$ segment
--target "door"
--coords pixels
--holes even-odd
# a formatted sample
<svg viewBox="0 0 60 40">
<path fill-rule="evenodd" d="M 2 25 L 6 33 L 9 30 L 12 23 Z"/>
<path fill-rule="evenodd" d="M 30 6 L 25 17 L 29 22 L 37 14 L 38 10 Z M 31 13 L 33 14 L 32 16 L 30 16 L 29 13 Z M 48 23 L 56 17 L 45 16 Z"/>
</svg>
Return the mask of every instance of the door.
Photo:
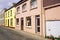
<svg viewBox="0 0 60 40">
<path fill-rule="evenodd" d="M 36 17 L 36 32 L 39 33 L 40 31 L 40 16 L 38 14 Z"/>
<path fill-rule="evenodd" d="M 60 21 L 46 21 L 46 36 L 54 35 L 52 36 L 56 37 L 59 37 L 60 35 Z"/>
<path fill-rule="evenodd" d="M 9 26 L 9 18 L 8 20 L 8 28 Z"/>
<path fill-rule="evenodd" d="M 23 28 L 24 25 L 24 21 L 22 17 L 21 19 L 21 30 L 24 30 L 24 26 Z"/>
</svg>

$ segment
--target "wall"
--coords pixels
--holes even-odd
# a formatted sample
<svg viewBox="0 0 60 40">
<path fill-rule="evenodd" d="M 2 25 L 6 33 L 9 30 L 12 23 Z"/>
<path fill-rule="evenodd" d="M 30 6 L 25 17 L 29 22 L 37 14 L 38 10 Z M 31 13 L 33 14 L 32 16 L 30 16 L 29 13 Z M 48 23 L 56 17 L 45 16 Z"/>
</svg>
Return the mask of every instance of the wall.
<svg viewBox="0 0 60 40">
<path fill-rule="evenodd" d="M 41 15 L 44 15 L 42 14 L 41 13 L 41 8 L 42 10 L 41 5 L 41 0 L 37 0 L 37 7 L 38 8 L 34 9 L 31 10 L 30 4 L 30 0 L 29 0 L 16 7 L 17 10 L 17 8 L 18 7 L 20 6 L 20 14 L 17 14 L 17 11 L 16 12 L 16 18 L 19 18 L 19 25 L 16 25 L 16 29 L 22 30 L 21 29 L 21 25 L 20 21 L 23 16 L 24 20 L 24 31 L 32 33 L 36 34 L 34 33 L 36 33 L 36 29 L 35 18 L 36 15 L 40 15 L 40 31 L 39 35 L 45 35 L 45 32 L 42 31 L 44 31 L 43 28 L 42 24 L 43 25 L 42 23 L 43 19 Z M 28 17 L 31 16 L 31 22 L 32 20 L 31 24 L 32 23 L 31 27 L 27 27 L 26 24 L 26 17 Z M 27 11 L 26 12 L 22 12 L 22 5 L 25 3 L 27 3 Z"/>
<path fill-rule="evenodd" d="M 57 7 L 56 7 L 49 9 L 45 10 L 46 16 L 46 20 L 60 20 L 60 6 Z"/>
<path fill-rule="evenodd" d="M 5 24 L 6 24 L 6 26 L 8 26 L 8 19 L 9 19 L 9 27 L 15 27 L 15 8 L 14 7 L 10 9 L 5 12 Z M 10 20 L 11 18 L 13 19 L 13 25 L 12 26 L 10 24 L 11 21 Z M 11 10 L 12 10 L 12 16 L 11 16 Z M 9 14 L 8 14 L 8 11 L 9 11 Z M 9 15 L 9 18 L 8 15 Z M 7 22 L 6 22 L 7 19 Z M 6 17 L 7 16 L 7 17 Z"/>
</svg>

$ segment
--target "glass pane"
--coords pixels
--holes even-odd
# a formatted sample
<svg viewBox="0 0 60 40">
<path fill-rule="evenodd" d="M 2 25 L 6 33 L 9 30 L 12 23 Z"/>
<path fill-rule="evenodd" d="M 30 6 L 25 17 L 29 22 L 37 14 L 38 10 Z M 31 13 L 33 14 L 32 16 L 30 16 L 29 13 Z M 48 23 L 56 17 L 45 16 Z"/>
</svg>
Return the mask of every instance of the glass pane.
<svg viewBox="0 0 60 40">
<path fill-rule="evenodd" d="M 37 18 L 37 26 L 40 26 L 40 18 Z"/>
<path fill-rule="evenodd" d="M 40 32 L 40 27 L 37 27 L 37 31 Z"/>
<path fill-rule="evenodd" d="M 27 17 L 27 26 L 31 26 L 31 17 Z"/>
</svg>

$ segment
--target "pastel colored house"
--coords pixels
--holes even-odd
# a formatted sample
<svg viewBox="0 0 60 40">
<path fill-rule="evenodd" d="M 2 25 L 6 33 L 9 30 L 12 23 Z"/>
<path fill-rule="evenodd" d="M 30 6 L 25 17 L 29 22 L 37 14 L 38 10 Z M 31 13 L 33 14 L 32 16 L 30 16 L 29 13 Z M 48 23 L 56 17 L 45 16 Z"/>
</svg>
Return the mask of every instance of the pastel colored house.
<svg viewBox="0 0 60 40">
<path fill-rule="evenodd" d="M 5 26 L 12 27 L 10 28 L 15 28 L 15 7 L 13 6 L 11 7 L 5 11 Z"/>
<path fill-rule="evenodd" d="M 60 35 L 60 30 L 59 32 L 60 28 L 60 0 L 22 0 L 18 2 L 15 6 L 16 10 L 15 8 L 16 12 L 15 10 L 16 16 L 16 24 L 15 29 L 21 30 L 31 33 L 40 35 L 44 37 L 47 36 L 53 35 L 55 37 L 59 37 Z"/>
<path fill-rule="evenodd" d="M 54 35 L 52 36 L 56 37 L 59 37 L 60 35 L 60 0 L 49 0 L 51 1 L 47 0 L 44 0 L 44 4 L 45 14 L 45 18 L 46 30 L 46 36 Z M 47 5 L 47 3 L 48 3 L 48 4 Z"/>
<path fill-rule="evenodd" d="M 45 21 L 44 16 L 44 12 L 42 12 L 43 7 L 41 6 L 44 6 L 40 4 L 42 4 L 42 0 L 22 0 L 18 2 L 15 7 L 16 7 L 16 28 L 15 26 L 16 29 L 25 31 L 31 33 L 40 35 L 45 37 L 45 28 L 44 19 Z"/>
</svg>

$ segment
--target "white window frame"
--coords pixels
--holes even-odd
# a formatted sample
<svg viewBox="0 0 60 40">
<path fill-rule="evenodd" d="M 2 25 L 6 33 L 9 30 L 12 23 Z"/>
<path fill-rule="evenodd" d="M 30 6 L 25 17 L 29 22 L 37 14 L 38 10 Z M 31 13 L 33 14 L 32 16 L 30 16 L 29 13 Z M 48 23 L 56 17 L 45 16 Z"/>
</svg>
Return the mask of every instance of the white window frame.
<svg viewBox="0 0 60 40">
<path fill-rule="evenodd" d="M 26 3 L 22 5 L 22 11 L 26 11 L 27 9 L 27 4 Z"/>
<path fill-rule="evenodd" d="M 27 25 L 28 24 L 27 19 L 28 18 L 32 19 L 30 18 L 32 17 L 26 17 L 26 24 L 27 27 L 31 27 L 32 25 L 32 21 L 30 25 Z M 31 21 L 31 20 L 30 19 L 30 21 Z"/>
<path fill-rule="evenodd" d="M 37 6 L 37 0 L 32 0 L 34 1 L 31 0 L 30 5 L 31 3 L 31 8 L 36 8 Z"/>
</svg>

